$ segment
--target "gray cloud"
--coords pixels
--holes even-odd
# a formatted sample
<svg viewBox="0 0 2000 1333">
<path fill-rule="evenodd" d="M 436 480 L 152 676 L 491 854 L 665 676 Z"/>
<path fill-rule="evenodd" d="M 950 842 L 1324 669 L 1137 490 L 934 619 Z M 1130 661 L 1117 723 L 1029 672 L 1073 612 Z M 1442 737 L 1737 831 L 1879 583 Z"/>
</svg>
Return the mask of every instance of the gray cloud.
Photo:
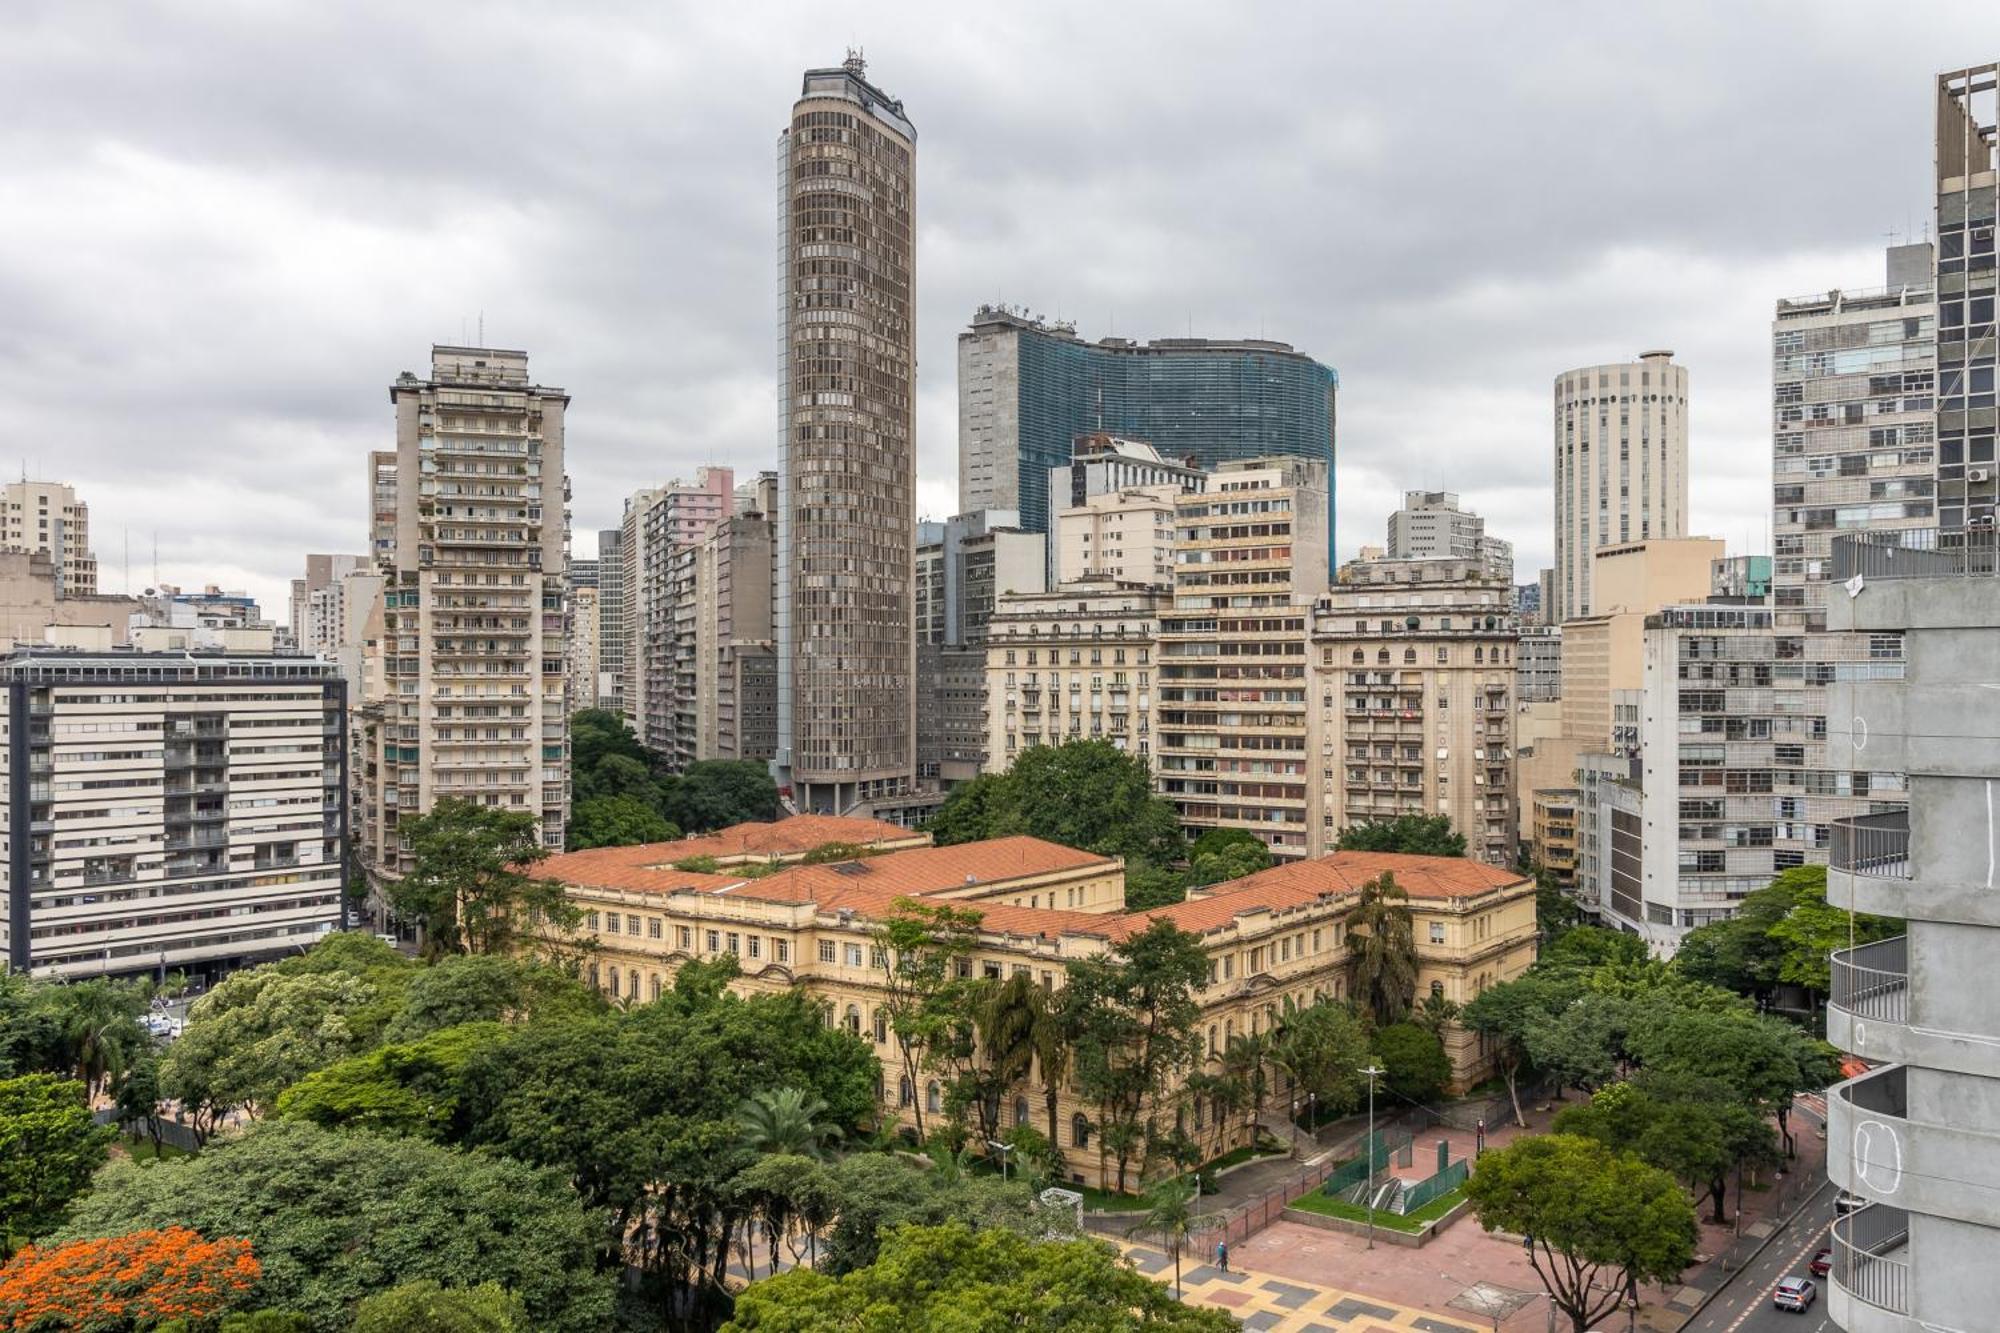
<svg viewBox="0 0 2000 1333">
<path fill-rule="evenodd" d="M 0 451 L 85 489 L 111 585 L 129 532 L 134 582 L 149 580 L 156 531 L 163 578 L 249 585 L 275 611 L 304 551 L 362 548 L 364 454 L 390 439 L 386 383 L 484 316 L 488 340 L 530 349 L 538 376 L 573 392 L 570 443 L 581 550 L 632 488 L 718 461 L 748 473 L 773 461 L 775 139 L 804 68 L 865 45 L 874 77 L 905 101 L 919 129 L 920 501 L 934 515 L 955 507 L 955 335 L 978 302 L 1001 299 L 1079 320 L 1083 334 L 1276 336 L 1341 370 L 1340 546 L 1374 540 L 1403 487 L 1456 487 L 1533 569 L 1549 553 L 1548 384 L 1559 370 L 1671 345 L 1692 373 L 1696 527 L 1758 548 L 1768 541 L 1768 321 L 1776 297 L 1880 282 L 1880 245 L 1925 216 L 1930 74 L 1993 56 L 1975 10 L 1916 5 L 1885 23 L 1878 5 L 1689 4 L 1652 12 L 1601 6 L 1063 5 L 885 6 L 235 4 L 208 0 L 146 6 L 28 0 L 0 23 Z"/>
</svg>

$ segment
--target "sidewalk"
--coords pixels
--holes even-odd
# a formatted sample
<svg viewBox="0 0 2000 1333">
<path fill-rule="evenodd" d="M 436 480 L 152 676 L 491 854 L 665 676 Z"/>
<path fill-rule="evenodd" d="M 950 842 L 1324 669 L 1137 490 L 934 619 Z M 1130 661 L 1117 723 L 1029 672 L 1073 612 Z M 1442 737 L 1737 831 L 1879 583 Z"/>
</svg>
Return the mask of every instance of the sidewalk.
<svg viewBox="0 0 2000 1333">
<path fill-rule="evenodd" d="M 1238 1319 L 1244 1328 L 1272 1333 L 1397 1333 L 1406 1329 L 1424 1333 L 1481 1333 L 1485 1325 L 1457 1317 L 1441 1317 L 1427 1310 L 1396 1304 L 1350 1290 L 1302 1280 L 1293 1280 L 1239 1267 L 1233 1257 L 1229 1273 L 1184 1255 L 1181 1276 L 1184 1303 L 1222 1309 Z M 1119 1243 L 1119 1247 L 1136 1269 L 1171 1289 L 1174 1279 L 1172 1262 L 1164 1252 L 1149 1246 Z"/>
</svg>

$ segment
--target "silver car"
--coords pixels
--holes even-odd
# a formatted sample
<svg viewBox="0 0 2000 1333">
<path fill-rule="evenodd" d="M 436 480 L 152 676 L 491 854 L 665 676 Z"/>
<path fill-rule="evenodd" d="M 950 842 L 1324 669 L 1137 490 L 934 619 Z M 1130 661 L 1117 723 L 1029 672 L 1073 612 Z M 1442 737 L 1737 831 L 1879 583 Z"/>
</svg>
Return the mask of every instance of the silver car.
<svg viewBox="0 0 2000 1333">
<path fill-rule="evenodd" d="M 1816 1299 L 1816 1284 L 1809 1278 L 1796 1276 L 1783 1279 L 1777 1285 L 1774 1292 L 1774 1305 L 1777 1309 L 1802 1314 L 1808 1311 Z"/>
</svg>

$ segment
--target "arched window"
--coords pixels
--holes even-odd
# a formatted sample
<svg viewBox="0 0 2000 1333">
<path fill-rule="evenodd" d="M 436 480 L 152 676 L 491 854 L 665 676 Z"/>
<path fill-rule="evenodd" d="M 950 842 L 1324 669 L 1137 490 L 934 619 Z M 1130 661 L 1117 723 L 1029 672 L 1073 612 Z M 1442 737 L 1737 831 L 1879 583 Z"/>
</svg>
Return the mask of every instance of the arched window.
<svg viewBox="0 0 2000 1333">
<path fill-rule="evenodd" d="M 1218 1053 L 1218 1028 L 1212 1024 L 1208 1028 L 1208 1040 L 1207 1044 L 1209 1057 L 1215 1057 Z"/>
<path fill-rule="evenodd" d="M 1353 651 L 1351 659 L 1352 664 L 1357 666 L 1365 664 L 1365 652 L 1358 648 Z"/>
<path fill-rule="evenodd" d="M 935 1114 L 941 1111 L 941 1094 L 940 1085 L 935 1081 L 931 1081 L 926 1084 L 925 1100 L 927 1112 Z"/>
<path fill-rule="evenodd" d="M 887 1043 L 888 1035 L 888 1021 L 886 1011 L 879 1008 L 875 1011 L 873 1021 L 874 1039 L 877 1044 Z"/>
<path fill-rule="evenodd" d="M 914 1100 L 911 1079 L 904 1075 L 899 1081 L 899 1097 L 898 1106 L 906 1109 L 912 1105 Z"/>
<path fill-rule="evenodd" d="M 1403 659 L 1405 665 L 1414 665 L 1418 659 L 1415 648 L 1405 648 Z"/>
<path fill-rule="evenodd" d="M 1183 1106 L 1176 1109 L 1176 1134 L 1186 1134 L 1186 1108 Z"/>
<path fill-rule="evenodd" d="M 1073 1115 L 1071 1126 L 1073 1147 L 1083 1148 L 1088 1146 L 1090 1137 L 1090 1126 L 1086 1117 L 1080 1112 Z"/>
<path fill-rule="evenodd" d="M 1474 659 L 1474 664 L 1483 664 L 1485 656 L 1483 646 L 1475 646 Z"/>
<path fill-rule="evenodd" d="M 661 998 L 663 991 L 663 981 L 660 975 L 656 973 L 651 975 L 650 984 L 650 997 L 653 1001 L 657 1001 Z"/>
<path fill-rule="evenodd" d="M 627 995 L 628 999 L 636 1001 L 639 996 L 641 978 L 639 971 L 635 968 L 629 971 L 627 981 Z"/>
<path fill-rule="evenodd" d="M 1205 1116 L 1205 1100 L 1197 1096 L 1193 1101 L 1194 1114 L 1193 1119 L 1194 1128 L 1198 1133 L 1203 1129 Z"/>
<path fill-rule="evenodd" d="M 1388 650 L 1385 648 L 1378 651 L 1377 658 L 1377 664 L 1385 666 L 1390 664 L 1390 655 Z"/>
<path fill-rule="evenodd" d="M 1024 1097 L 1017 1097 L 1014 1102 L 1013 1110 L 1014 1122 L 1016 1126 L 1025 1125 L 1029 1123 L 1030 1110 L 1028 1100 Z"/>
<path fill-rule="evenodd" d="M 589 983 L 592 988 L 598 988 L 600 984 L 599 969 L 597 964 L 593 963 L 588 966 L 588 977 Z"/>
<path fill-rule="evenodd" d="M 1435 999 L 1442 1000 L 1444 997 L 1444 983 L 1440 980 L 1434 980 L 1430 985 L 1430 994 Z"/>
<path fill-rule="evenodd" d="M 612 966 L 607 969 L 608 988 L 609 994 L 615 998 L 619 995 L 620 977 L 619 968 Z"/>
<path fill-rule="evenodd" d="M 851 1004 L 846 1007 L 844 1018 L 844 1024 L 848 1032 L 852 1035 L 858 1037 L 861 1030 L 861 1015 L 857 1006 Z"/>
</svg>

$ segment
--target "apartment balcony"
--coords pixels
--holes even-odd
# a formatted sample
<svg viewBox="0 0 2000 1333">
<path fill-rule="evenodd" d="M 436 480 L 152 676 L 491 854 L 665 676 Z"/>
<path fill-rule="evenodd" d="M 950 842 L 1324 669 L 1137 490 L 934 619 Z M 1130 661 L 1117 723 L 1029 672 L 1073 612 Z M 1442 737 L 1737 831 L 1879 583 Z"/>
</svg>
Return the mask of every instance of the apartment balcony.
<svg viewBox="0 0 2000 1333">
<path fill-rule="evenodd" d="M 1827 901 L 1847 909 L 1889 916 L 1904 916 L 1908 913 L 1907 890 L 1912 877 L 1910 818 L 1908 808 L 1884 813 L 1838 818 L 1830 821 Z"/>
<path fill-rule="evenodd" d="M 1828 1314 L 1845 1333 L 1904 1333 L 1922 1326 L 1911 1318 L 1911 1297 L 1908 1214 L 1902 1210 L 1878 1204 L 1836 1219 L 1832 1231 L 1832 1261 L 1828 1286 Z"/>
<path fill-rule="evenodd" d="M 1828 1093 L 1828 1175 L 1836 1185 L 1870 1202 L 1897 1206 L 1931 1217 L 1951 1219 L 1989 1228 L 2000 1226 L 2000 1133 L 1963 1127 L 1967 1123 L 1984 1124 L 1976 1106 L 1960 1107 L 1957 1099 L 1967 1085 L 1979 1082 L 1957 1075 L 1932 1072 L 1903 1065 L 1889 1065 L 1834 1086 Z M 1919 1113 L 1911 1111 L 1911 1084 L 1918 1079 Z"/>
</svg>

